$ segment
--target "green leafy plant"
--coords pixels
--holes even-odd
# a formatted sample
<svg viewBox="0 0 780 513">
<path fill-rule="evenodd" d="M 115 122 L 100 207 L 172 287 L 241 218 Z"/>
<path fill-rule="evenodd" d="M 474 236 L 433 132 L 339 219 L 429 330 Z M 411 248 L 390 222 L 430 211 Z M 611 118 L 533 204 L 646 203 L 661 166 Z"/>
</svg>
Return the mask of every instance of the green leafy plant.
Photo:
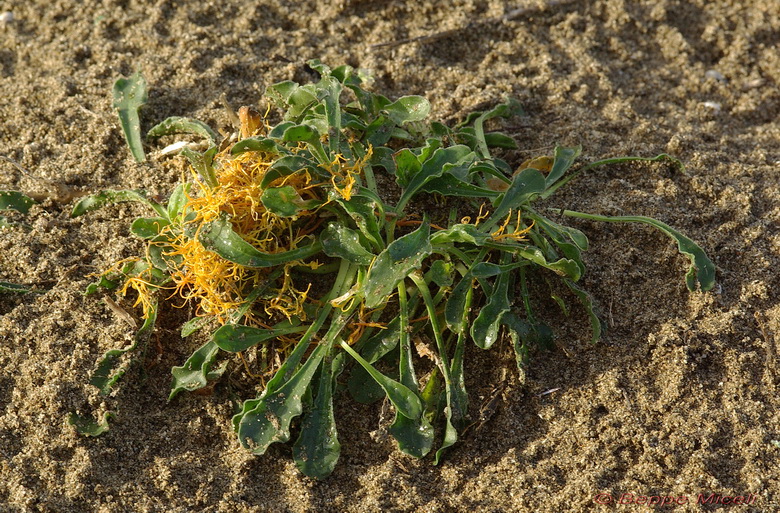
<svg viewBox="0 0 780 513">
<path fill-rule="evenodd" d="M 117 111 L 122 129 L 128 145 L 135 160 L 140 163 L 146 159 L 142 143 L 140 128 L 139 110 L 147 101 L 147 87 L 145 79 L 139 71 L 127 78 L 121 78 L 116 81 L 113 88 L 113 106 Z"/>
<path fill-rule="evenodd" d="M 17 212 L 21 214 L 27 214 L 30 208 L 35 202 L 33 199 L 17 191 L 0 191 L 0 214 L 7 212 Z M 0 293 L 25 294 L 31 291 L 31 288 L 27 286 L 4 281 L 0 281 Z M 30 229 L 30 226 L 24 222 L 11 220 L 4 215 L 0 215 L 0 230 L 17 226 Z"/>
<path fill-rule="evenodd" d="M 516 115 L 520 107 L 511 100 L 486 112 L 474 113 L 456 127 L 425 121 L 431 106 L 422 96 L 407 96 L 394 101 L 365 89 L 365 74 L 346 65 L 333 69 L 315 60 L 309 65 L 322 75 L 317 83 L 302 85 L 288 81 L 270 86 L 265 94 L 284 116 L 274 127 L 250 108 L 241 108 L 237 133 L 219 144 L 203 124 L 180 118 L 165 121 L 150 131 L 150 138 L 180 131 L 200 135 L 212 145 L 205 152 L 182 151 L 191 164 L 192 178 L 176 187 L 165 206 L 136 191 L 107 191 L 81 200 L 73 210 L 74 217 L 116 201 L 138 201 L 148 206 L 150 216 L 134 220 L 130 231 L 148 242 L 146 255 L 119 263 L 88 288 L 89 293 L 102 289 L 133 292 L 146 320 L 129 347 L 108 352 L 90 381 L 107 395 L 148 340 L 157 318 L 158 295 L 194 304 L 198 315 L 181 328 L 185 338 L 215 318 L 219 326 L 181 367 L 174 367 L 170 399 L 214 383 L 234 360 L 224 356 L 251 354 L 261 392 L 243 401 L 232 420 L 240 444 L 259 455 L 275 442 L 286 442 L 297 432 L 292 455 L 303 474 L 326 477 L 337 463 L 340 448 L 333 408 L 334 397 L 346 388 L 361 403 L 386 398 L 396 411 L 389 430 L 402 452 L 420 458 L 433 451 L 438 425 L 444 430 L 433 460 L 437 463 L 470 422 L 463 361 L 468 340 L 485 350 L 504 340 L 515 349 L 518 365 L 524 366 L 533 347 L 550 345 L 554 334 L 535 311 L 529 281 L 547 285 L 566 312 L 566 295 L 552 290 L 557 279 L 588 312 L 594 342 L 603 330 L 590 296 L 577 284 L 585 271 L 581 253 L 589 247 L 585 233 L 552 219 L 565 216 L 610 222 L 648 223 L 673 239 L 692 263 L 686 279 L 689 289 L 709 290 L 714 285 L 714 266 L 696 244 L 660 221 L 638 216 L 606 217 L 557 208 L 548 203 L 553 193 L 578 173 L 570 171 L 581 149 L 558 147 L 553 155 L 532 159 L 515 168 L 491 153 L 493 148 L 516 148 L 513 138 L 484 128 L 491 119 Z M 596 162 L 579 168 L 579 173 L 600 165 L 636 160 L 675 160 L 663 154 L 652 159 L 626 157 Z M 91 434 L 104 431 L 108 424 L 73 417 L 73 422 Z M 416 206 L 434 201 L 440 206 L 427 213 Z M 423 368 L 413 349 L 434 362 Z"/>
<path fill-rule="evenodd" d="M 21 214 L 27 214 L 30 208 L 35 202 L 33 199 L 17 191 L 0 191 L 0 213 L 16 211 Z M 21 226 L 29 228 L 25 223 L 15 222 L 11 220 L 4 215 L 0 215 L 0 229 L 15 226 Z"/>
</svg>

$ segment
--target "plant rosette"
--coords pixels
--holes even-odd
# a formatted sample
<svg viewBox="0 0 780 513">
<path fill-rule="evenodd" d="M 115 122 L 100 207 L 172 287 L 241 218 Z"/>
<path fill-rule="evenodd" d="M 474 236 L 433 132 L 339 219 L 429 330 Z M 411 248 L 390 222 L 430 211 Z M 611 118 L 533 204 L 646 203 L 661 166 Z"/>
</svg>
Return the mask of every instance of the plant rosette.
<svg viewBox="0 0 780 513">
<path fill-rule="evenodd" d="M 90 382 L 107 395 L 142 351 L 156 323 L 159 299 L 193 305 L 196 316 L 181 328 L 185 338 L 215 318 L 219 326 L 181 367 L 174 367 L 170 398 L 211 385 L 235 359 L 225 358 L 228 353 L 251 354 L 263 391 L 240 405 L 231 422 L 241 445 L 259 456 L 274 442 L 288 442 L 294 432 L 293 458 L 304 475 L 321 478 L 331 474 L 341 452 L 332 400 L 344 388 L 360 403 L 386 399 L 396 412 L 389 430 L 402 452 L 421 459 L 433 450 L 439 425 L 441 432 L 433 459 L 436 464 L 469 424 L 464 372 L 465 347 L 469 340 L 486 350 L 500 341 L 511 344 L 522 369 L 534 347 L 551 345 L 553 332 L 535 312 L 528 280 L 552 287 L 558 279 L 586 309 L 595 342 L 603 330 L 590 295 L 577 284 L 585 271 L 581 255 L 588 247 L 587 237 L 579 230 L 552 220 L 550 214 L 600 221 L 650 224 L 673 239 L 692 263 L 685 280 L 689 289 L 707 291 L 714 285 L 714 265 L 694 242 L 662 222 L 639 216 L 608 217 L 555 208 L 548 203 L 554 192 L 578 174 L 601 165 L 637 160 L 680 162 L 665 155 L 652 158 L 625 157 L 594 162 L 571 171 L 581 149 L 557 147 L 553 155 L 534 158 L 514 168 L 490 152 L 496 148 L 517 148 L 512 137 L 484 129 L 488 120 L 517 115 L 520 107 L 513 100 L 470 116 L 455 127 L 426 121 L 431 105 L 421 96 L 406 96 L 394 101 L 363 88 L 368 75 L 346 65 L 332 69 L 315 60 L 308 64 L 322 76 L 317 83 L 301 85 L 288 81 L 269 86 L 265 95 L 284 115 L 274 127 L 251 108 L 239 110 L 237 132 L 221 142 L 206 124 L 185 118 L 170 118 L 148 131 L 147 139 L 175 133 L 199 134 L 209 146 L 203 153 L 182 147 L 192 175 L 176 187 L 164 206 L 139 191 L 105 191 L 78 201 L 73 217 L 118 201 L 137 201 L 149 206 L 150 216 L 134 220 L 130 231 L 147 242 L 145 255 L 119 263 L 87 288 L 89 294 L 105 288 L 123 295 L 132 292 L 145 320 L 130 346 L 110 351 L 98 364 Z M 143 158 L 136 103 L 129 107 L 115 88 L 116 105 L 136 159 Z M 97 435 L 108 429 L 108 415 L 98 422 L 74 413 L 70 421 L 83 433 Z M 147 98 L 143 79 L 139 74 L 118 84 L 138 101 Z M 427 198 L 439 201 L 437 212 L 415 216 L 410 206 Z M 417 373 L 414 346 L 435 364 Z M 379 173 L 398 187 L 393 194 L 378 185 Z M 553 295 L 566 312 L 564 297 Z"/>
</svg>

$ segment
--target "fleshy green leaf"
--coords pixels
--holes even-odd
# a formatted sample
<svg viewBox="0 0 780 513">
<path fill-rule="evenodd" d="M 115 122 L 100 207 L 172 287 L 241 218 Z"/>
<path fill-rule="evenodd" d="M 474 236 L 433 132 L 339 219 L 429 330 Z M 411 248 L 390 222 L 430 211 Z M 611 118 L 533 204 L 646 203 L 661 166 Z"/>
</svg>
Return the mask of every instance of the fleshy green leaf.
<svg viewBox="0 0 780 513">
<path fill-rule="evenodd" d="M 466 273 L 458 284 L 452 290 L 445 304 L 445 320 L 450 330 L 456 333 L 461 333 L 466 325 L 463 320 L 463 312 L 467 309 L 466 305 L 471 293 L 471 288 L 475 279 L 480 278 L 487 278 L 503 274 L 507 274 L 523 265 L 522 263 L 512 263 L 504 265 L 495 264 L 488 262 L 478 262 Z"/>
<path fill-rule="evenodd" d="M 568 148 L 564 147 L 556 147 L 553 166 L 546 179 L 546 187 L 550 187 L 562 177 L 574 162 L 581 152 L 581 146 Z"/>
<path fill-rule="evenodd" d="M 426 118 L 430 111 L 430 104 L 426 98 L 419 96 L 404 96 L 384 108 L 390 118 L 395 124 L 400 125 L 407 122 L 420 121 Z"/>
<path fill-rule="evenodd" d="M 217 136 L 211 128 L 201 121 L 184 117 L 174 116 L 166 119 L 152 128 L 147 133 L 147 138 L 158 138 L 165 135 L 182 134 L 193 134 L 203 137 L 208 140 L 210 146 L 216 143 Z"/>
<path fill-rule="evenodd" d="M 481 308 L 479 313 L 471 328 L 471 336 L 476 345 L 483 349 L 489 349 L 497 339 L 501 323 L 501 319 L 504 314 L 510 310 L 509 290 L 510 276 L 510 272 L 504 272 L 499 274 L 492 292 L 487 304 Z M 505 257 L 503 263 L 507 264 L 511 257 Z"/>
<path fill-rule="evenodd" d="M 205 387 L 209 380 L 214 380 L 219 378 L 227 367 L 223 365 L 212 371 L 212 366 L 219 352 L 219 347 L 211 340 L 204 344 L 192 354 L 182 366 L 172 368 L 173 379 L 170 393 L 168 399 L 170 402 L 180 391 L 192 391 Z"/>
<path fill-rule="evenodd" d="M 494 132 L 485 134 L 485 140 L 488 147 L 490 148 L 494 147 L 506 149 L 518 149 L 517 141 L 511 137 L 499 132 Z"/>
<path fill-rule="evenodd" d="M 414 457 L 420 458 L 424 456 L 431 450 L 434 439 L 434 428 L 424 414 L 417 419 L 408 418 L 400 412 L 396 411 L 396 416 L 393 423 L 388 430 L 397 441 L 401 451 Z M 399 370 L 399 381 L 411 391 L 420 399 L 419 386 L 414 371 L 409 332 L 409 310 L 405 283 L 401 282 L 398 286 L 399 304 L 399 323 L 400 347 Z"/>
<path fill-rule="evenodd" d="M 0 281 L 0 293 L 8 293 L 25 294 L 31 291 L 32 289 L 24 285 L 16 284 L 4 281 Z"/>
<path fill-rule="evenodd" d="M 234 231 L 230 222 L 224 216 L 216 220 L 204 224 L 200 231 L 200 241 L 205 247 L 232 262 L 248 267 L 271 267 L 293 261 L 300 260 L 313 256 L 320 252 L 322 248 L 319 242 L 315 242 L 307 246 L 283 252 L 270 254 L 261 252 L 245 241 Z"/>
<path fill-rule="evenodd" d="M 185 157 L 207 185 L 212 188 L 216 187 L 218 183 L 213 165 L 213 160 L 218 150 L 217 146 L 213 146 L 203 153 L 197 152 L 185 146 L 181 151 L 180 154 Z"/>
<path fill-rule="evenodd" d="M 363 286 L 363 296 L 365 300 L 365 306 L 370 309 L 375 308 L 384 303 L 400 281 L 404 279 L 410 272 L 421 267 L 422 263 L 431 253 L 433 248 L 430 242 L 430 226 L 426 220 L 418 229 L 394 241 L 383 251 L 377 256 L 369 270 Z"/>
<path fill-rule="evenodd" d="M 422 414 L 422 404 L 416 394 L 403 385 L 396 381 L 391 379 L 377 371 L 353 349 L 346 342 L 340 341 L 341 347 L 357 360 L 358 362 L 384 390 L 389 400 L 400 414 L 412 420 L 418 420 Z"/>
<path fill-rule="evenodd" d="M 27 213 L 29 209 L 35 202 L 33 199 L 19 192 L 13 191 L 0 191 L 0 210 L 7 210 L 5 209 L 15 210 L 23 214 Z"/>
<path fill-rule="evenodd" d="M 209 322 L 209 318 L 205 317 L 194 317 L 183 324 L 181 328 L 180 335 L 182 338 L 186 338 L 204 326 Z"/>
<path fill-rule="evenodd" d="M 535 246 L 526 246 L 515 250 L 517 255 L 535 264 L 553 271 L 562 276 L 566 276 L 573 281 L 579 280 L 582 275 L 582 264 L 575 260 L 564 258 L 551 262 L 547 260 L 542 250 Z"/>
<path fill-rule="evenodd" d="M 355 222 L 359 230 L 371 244 L 376 251 L 380 251 L 384 246 L 380 230 L 380 223 L 384 216 L 384 211 L 382 207 L 382 202 L 377 198 L 368 197 L 361 194 L 353 194 L 349 201 L 340 197 L 336 199 L 337 202 Z"/>
<path fill-rule="evenodd" d="M 623 223 L 636 223 L 647 224 L 658 229 L 676 241 L 680 253 L 690 258 L 691 266 L 686 274 L 686 283 L 689 291 L 695 291 L 698 283 L 702 291 L 710 291 L 715 283 L 715 266 L 699 246 L 679 232 L 664 223 L 654 219 L 642 216 L 605 216 L 590 214 L 567 210 L 562 210 L 562 215 L 596 221 Z"/>
<path fill-rule="evenodd" d="M 469 224 L 457 224 L 447 229 L 436 231 L 431 237 L 432 244 L 437 245 L 456 243 L 468 243 L 476 246 L 480 246 L 491 240 L 490 235 L 480 231 L 477 226 Z"/>
<path fill-rule="evenodd" d="M 320 134 L 312 127 L 308 125 L 295 125 L 290 127 L 284 132 L 283 139 L 286 142 L 310 142 L 315 140 L 319 141 Z"/>
<path fill-rule="evenodd" d="M 447 262 L 443 260 L 434 260 L 425 276 L 425 281 L 433 283 L 440 287 L 448 287 L 452 286 L 454 278 L 454 266 L 451 262 Z"/>
<path fill-rule="evenodd" d="M 483 158 L 487 159 L 491 158 L 488 148 L 487 138 L 484 132 L 484 122 L 490 119 L 498 117 L 508 117 L 519 114 L 522 110 L 516 100 L 510 99 L 504 103 L 498 105 L 489 111 L 479 114 L 474 121 L 474 131 L 477 142 L 477 147 L 479 152 Z"/>
<path fill-rule="evenodd" d="M 137 236 L 144 239 L 152 239 L 158 236 L 164 227 L 170 225 L 170 222 L 166 219 L 159 217 L 154 218 L 137 218 L 131 225 L 131 232 Z"/>
<path fill-rule="evenodd" d="M 161 217 L 167 217 L 167 212 L 165 208 L 147 198 L 144 192 L 132 190 L 107 190 L 100 193 L 88 196 L 82 199 L 76 204 L 71 213 L 71 217 L 76 217 L 111 204 L 133 201 L 142 203 L 150 207 Z"/>
<path fill-rule="evenodd" d="M 407 187 L 411 178 L 419 174 L 422 167 L 421 163 L 417 156 L 409 148 L 404 148 L 393 155 L 396 172 L 396 182 L 402 187 Z"/>
<path fill-rule="evenodd" d="M 321 366 L 317 394 L 311 409 L 304 414 L 301 424 L 301 432 L 298 439 L 293 447 L 293 456 L 297 466 L 302 473 L 309 477 L 321 479 L 331 474 L 339 458 L 340 446 L 338 439 L 332 400 L 334 372 L 332 362 L 326 359 Z"/>
<path fill-rule="evenodd" d="M 68 423 L 75 428 L 78 433 L 82 435 L 95 437 L 100 435 L 109 430 L 109 420 L 115 416 L 110 412 L 105 412 L 102 418 L 97 421 L 90 416 L 83 416 L 79 415 L 74 412 L 71 412 L 68 417 Z"/>
<path fill-rule="evenodd" d="M 529 168 L 522 171 L 514 177 L 511 184 L 505 193 L 501 196 L 498 204 L 492 215 L 482 226 L 483 231 L 492 230 L 495 225 L 503 220 L 512 209 L 516 209 L 530 201 L 545 189 L 545 176 L 537 170 Z"/>
<path fill-rule="evenodd" d="M 429 159 L 423 162 L 419 172 L 413 176 L 409 176 L 409 181 L 397 205 L 397 211 L 403 210 L 407 203 L 420 189 L 427 182 L 442 175 L 447 172 L 452 172 L 452 168 L 459 167 L 466 168 L 475 158 L 474 152 L 466 146 L 461 145 L 451 146 L 452 147 L 436 149 Z"/>
<path fill-rule="evenodd" d="M 141 72 L 137 72 L 129 78 L 122 77 L 116 81 L 113 87 L 113 106 L 117 111 L 125 138 L 135 160 L 139 162 L 145 161 L 145 156 L 141 138 L 140 123 L 138 112 L 139 108 L 145 104 L 147 100 L 146 82 Z"/>
<path fill-rule="evenodd" d="M 189 200 L 188 196 L 191 188 L 191 183 L 180 183 L 175 188 L 168 201 L 167 206 L 168 219 L 172 221 L 183 217 L 183 209 Z"/>
<path fill-rule="evenodd" d="M 322 233 L 320 240 L 325 254 L 331 257 L 341 258 L 360 265 L 369 265 L 375 256 L 360 244 L 360 238 L 357 232 L 337 223 L 330 223 Z"/>
<path fill-rule="evenodd" d="M 274 329 L 265 329 L 247 326 L 226 324 L 214 332 L 212 340 L 219 348 L 229 352 L 241 352 L 259 343 L 274 339 L 281 336 L 305 331 L 305 327 L 295 326 L 290 326 L 289 323 L 283 323 L 283 325 Z"/>
<path fill-rule="evenodd" d="M 399 450 L 406 454 L 417 458 L 421 458 L 428 454 L 433 446 L 434 438 L 434 429 L 431 423 L 424 415 L 417 419 L 411 419 L 397 412 L 396 417 L 388 430 L 398 443 Z"/>
<path fill-rule="evenodd" d="M 370 364 L 374 363 L 396 348 L 400 339 L 400 320 L 396 317 L 387 325 L 386 329 L 380 330 L 366 340 L 361 349 L 361 354 Z"/>
<path fill-rule="evenodd" d="M 440 177 L 432 179 L 419 189 L 425 192 L 441 194 L 445 196 L 483 198 L 493 198 L 499 196 L 500 192 L 476 186 L 468 183 L 450 174 L 446 174 Z"/>
<path fill-rule="evenodd" d="M 319 202 L 312 200 L 304 201 L 294 187 L 290 186 L 266 188 L 261 197 L 261 201 L 267 210 L 281 217 L 295 217 L 300 211 L 314 208 Z"/>
<path fill-rule="evenodd" d="M 281 146 L 273 139 L 260 136 L 253 136 L 239 141 L 232 146 L 231 151 L 231 155 L 236 155 L 250 151 L 270 153 L 279 155 L 288 153 L 288 150 Z"/>
<path fill-rule="evenodd" d="M 251 403 L 253 408 L 243 413 L 238 421 L 237 430 L 240 443 L 257 455 L 264 454 L 271 443 L 288 441 L 290 437 L 289 427 L 293 418 L 299 416 L 302 411 L 302 399 L 308 388 L 316 370 L 326 353 L 331 348 L 329 344 L 317 346 L 304 364 L 287 382 L 276 391 L 268 392 L 258 400 Z"/>
</svg>

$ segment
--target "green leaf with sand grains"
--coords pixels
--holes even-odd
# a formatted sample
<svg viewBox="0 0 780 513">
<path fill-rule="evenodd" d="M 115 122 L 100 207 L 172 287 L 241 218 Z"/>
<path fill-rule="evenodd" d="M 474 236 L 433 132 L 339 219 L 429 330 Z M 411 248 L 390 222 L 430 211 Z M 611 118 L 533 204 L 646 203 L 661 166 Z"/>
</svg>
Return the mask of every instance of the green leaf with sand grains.
<svg viewBox="0 0 780 513">
<path fill-rule="evenodd" d="M 351 262 L 362 265 L 369 265 L 375 256 L 360 244 L 360 236 L 356 231 L 337 223 L 330 223 L 322 233 L 320 238 L 324 253 L 329 256 L 345 259 Z"/>
<path fill-rule="evenodd" d="M 0 191 L 0 210 L 15 210 L 23 214 L 27 213 L 32 205 L 35 204 L 35 200 L 19 192 L 13 191 Z"/>
<path fill-rule="evenodd" d="M 147 92 L 145 79 L 139 70 L 128 78 L 122 77 L 116 81 L 113 87 L 113 106 L 117 111 L 122 129 L 127 143 L 135 160 L 141 162 L 146 160 L 141 137 L 139 110 L 147 102 Z"/>
<path fill-rule="evenodd" d="M 158 138 L 166 135 L 183 134 L 191 134 L 200 136 L 206 139 L 210 146 L 215 144 L 217 140 L 217 136 L 213 130 L 207 125 L 201 121 L 184 117 L 174 116 L 166 119 L 148 131 L 146 137 L 149 138 Z"/>
<path fill-rule="evenodd" d="M 167 210 L 163 207 L 155 202 L 150 200 L 143 191 L 129 190 L 106 190 L 83 198 L 76 204 L 71 212 L 71 217 L 77 217 L 111 204 L 123 202 L 139 202 L 148 206 L 152 209 L 161 217 L 168 218 Z"/>
<path fill-rule="evenodd" d="M 700 247 L 690 239 L 668 225 L 655 219 L 642 216 L 606 216 L 584 213 L 563 209 L 562 214 L 567 216 L 603 222 L 647 224 L 656 228 L 677 242 L 679 252 L 690 259 L 691 265 L 686 275 L 686 285 L 690 291 L 695 291 L 698 284 L 702 291 L 708 291 L 712 289 L 715 283 L 715 266 Z"/>
<path fill-rule="evenodd" d="M 208 383 L 208 381 L 218 379 L 226 369 L 226 365 L 222 365 L 216 369 L 211 369 L 221 349 L 211 340 L 204 344 L 189 357 L 183 366 L 172 367 L 172 373 L 173 377 L 171 389 L 168 399 L 170 401 L 182 391 L 193 391 L 205 387 Z"/>
<path fill-rule="evenodd" d="M 322 479 L 331 474 L 339 458 L 340 450 L 333 406 L 333 386 L 334 376 L 337 371 L 335 363 L 332 359 L 326 357 L 322 363 L 315 396 L 312 406 L 303 415 L 300 434 L 293 448 L 293 456 L 297 466 L 302 473 L 309 477 Z"/>
<path fill-rule="evenodd" d="M 418 269 L 433 250 L 430 240 L 430 226 L 426 219 L 418 229 L 394 241 L 383 251 L 378 255 L 369 269 L 362 289 L 362 293 L 367 308 L 374 308 L 385 303 L 399 282 L 405 278 L 411 271 Z"/>
<path fill-rule="evenodd" d="M 224 216 L 216 220 L 205 224 L 200 229 L 200 239 L 206 249 L 213 251 L 229 261 L 248 267 L 272 267 L 286 263 L 307 258 L 315 255 L 323 249 L 318 241 L 306 246 L 278 253 L 264 253 L 255 248 L 234 231 L 231 222 Z"/>
</svg>

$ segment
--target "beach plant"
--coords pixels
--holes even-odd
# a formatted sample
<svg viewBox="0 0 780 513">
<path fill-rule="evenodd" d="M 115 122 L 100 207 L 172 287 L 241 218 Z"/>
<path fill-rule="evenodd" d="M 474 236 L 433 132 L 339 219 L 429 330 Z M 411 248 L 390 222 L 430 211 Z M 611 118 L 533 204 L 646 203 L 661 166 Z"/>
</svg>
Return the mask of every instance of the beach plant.
<svg viewBox="0 0 780 513">
<path fill-rule="evenodd" d="M 695 243 L 661 221 L 639 216 L 610 217 L 562 209 L 551 202 L 552 194 L 578 174 L 601 165 L 637 160 L 680 162 L 664 154 L 650 159 L 624 157 L 575 166 L 580 147 L 557 147 L 553 153 L 512 166 L 493 153 L 518 147 L 511 137 L 485 128 L 493 120 L 517 115 L 521 110 L 513 100 L 470 115 L 455 127 L 427 120 L 431 104 L 421 96 L 406 96 L 393 101 L 367 89 L 368 75 L 347 65 L 332 69 L 315 59 L 308 65 L 320 75 L 319 81 L 302 85 L 288 80 L 268 87 L 265 96 L 283 115 L 277 124 L 247 106 L 239 110 L 236 132 L 219 143 L 205 124 L 184 118 L 172 118 L 149 130 L 150 139 L 181 132 L 202 136 L 209 147 L 203 151 L 183 148 L 191 175 L 176 186 L 165 205 L 137 190 L 106 191 L 80 200 L 72 212 L 75 217 L 114 202 L 135 201 L 148 206 L 149 217 L 135 219 L 130 231 L 147 242 L 145 254 L 119 263 L 88 287 L 87 293 L 109 290 L 133 296 L 144 320 L 131 345 L 110 351 L 98 364 L 90 382 L 107 395 L 148 341 L 158 316 L 158 301 L 192 306 L 196 315 L 181 328 L 183 338 L 208 325 L 217 327 L 182 365 L 174 368 L 169 400 L 214 384 L 231 364 L 238 370 L 250 354 L 259 394 L 241 401 L 231 422 L 241 445 L 259 456 L 274 442 L 286 442 L 296 434 L 292 455 L 303 474 L 320 478 L 331 474 L 340 454 L 333 399 L 346 390 L 360 403 L 386 399 L 396 414 L 388 429 L 402 452 L 421 459 L 432 451 L 435 464 L 470 424 L 464 360 L 468 341 L 483 349 L 509 343 L 521 368 L 534 348 L 552 345 L 553 332 L 538 313 L 539 299 L 531 293 L 548 291 L 567 313 L 567 301 L 578 299 L 587 313 L 594 342 L 603 330 L 591 297 L 579 284 L 585 270 L 582 254 L 589 246 L 584 232 L 560 222 L 564 217 L 651 225 L 673 239 L 692 263 L 685 279 L 689 290 L 708 290 L 714 285 L 714 266 Z M 100 423 L 74 414 L 70 419 L 83 433 L 98 434 L 107 428 L 107 416 Z"/>
<path fill-rule="evenodd" d="M 15 191 L 0 191 L 0 230 L 7 229 L 14 227 L 21 227 L 29 230 L 30 226 L 26 222 L 14 220 L 5 216 L 14 212 L 21 215 L 27 214 L 31 206 L 36 203 L 33 199 L 22 193 Z M 0 294 L 4 293 L 17 294 L 26 294 L 32 290 L 30 287 L 12 282 L 0 281 Z"/>
</svg>

